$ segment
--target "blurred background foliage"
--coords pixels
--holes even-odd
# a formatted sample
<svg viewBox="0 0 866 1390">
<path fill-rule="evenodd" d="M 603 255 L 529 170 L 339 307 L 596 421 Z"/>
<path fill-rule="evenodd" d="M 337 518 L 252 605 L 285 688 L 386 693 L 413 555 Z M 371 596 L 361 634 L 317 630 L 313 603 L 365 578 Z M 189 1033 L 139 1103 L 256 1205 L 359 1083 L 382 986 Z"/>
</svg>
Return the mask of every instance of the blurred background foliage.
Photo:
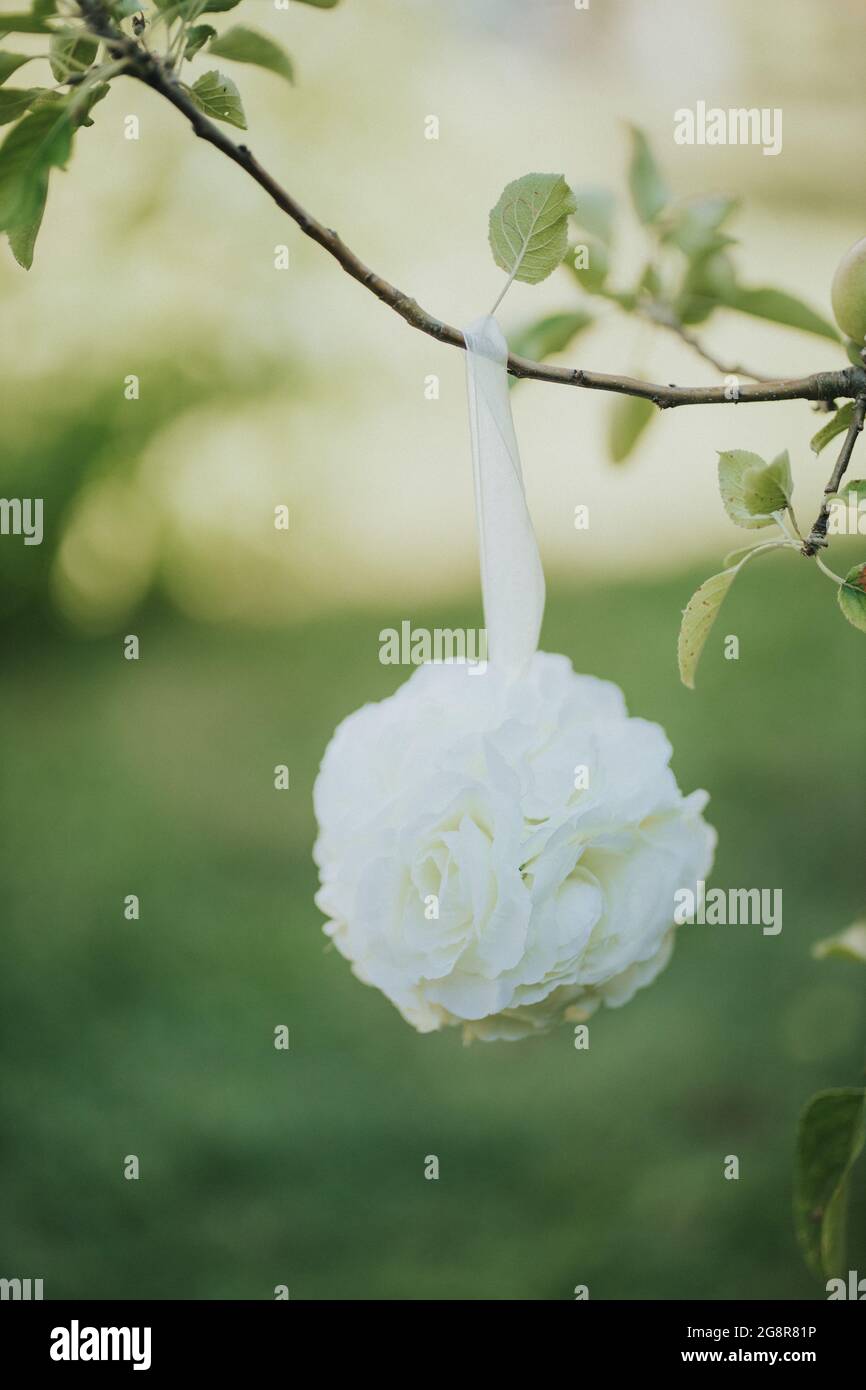
<svg viewBox="0 0 866 1390">
<path fill-rule="evenodd" d="M 720 839 L 717 885 L 783 887 L 785 930 L 683 928 L 672 964 L 650 991 L 592 1023 L 590 1053 L 575 1053 L 568 1030 L 528 1044 L 461 1047 L 456 1035 L 420 1039 L 325 946 L 313 901 L 311 782 L 334 724 L 359 704 L 391 693 L 395 674 L 378 664 L 378 631 L 405 618 L 430 627 L 480 622 L 462 358 L 404 327 L 303 239 L 238 171 L 200 144 L 151 94 L 118 83 L 83 133 L 71 172 L 56 177 L 32 272 L 0 256 L 1 495 L 45 498 L 44 545 L 0 537 L 0 795 L 4 812 L 2 1009 L 5 1112 L 0 1160 L 0 1273 L 45 1278 L 47 1296 L 268 1297 L 281 1282 L 297 1297 L 568 1297 L 580 1282 L 596 1297 L 806 1297 L 823 1293 L 799 1261 L 789 1211 L 797 1111 L 818 1087 L 855 1083 L 862 1074 L 865 1015 L 859 973 L 840 962 L 809 960 L 810 943 L 849 923 L 863 909 L 864 647 L 813 568 L 786 554 L 742 577 L 719 624 L 742 640 L 739 663 L 707 649 L 697 696 L 678 687 L 674 640 L 685 599 L 738 538 L 717 500 L 716 449 L 791 450 L 802 517 L 812 519 L 827 470 L 807 449 L 817 419 L 805 403 L 670 412 L 655 422 L 621 469 L 608 464 L 609 401 L 527 382 L 512 397 L 550 593 L 542 645 L 622 684 L 632 710 L 666 725 L 681 786 L 707 786 Z M 265 72 L 240 76 L 255 154 L 367 260 L 445 319 L 465 323 L 494 298 L 500 281 L 486 247 L 486 213 L 507 180 L 531 168 L 562 169 L 571 181 L 622 187 L 627 119 L 644 126 L 679 193 L 741 196 L 737 256 L 747 283 L 784 286 L 827 315 L 832 268 L 862 228 L 862 200 L 849 169 L 862 132 L 863 90 L 855 62 L 866 28 L 860 5 L 624 0 L 577 13 L 569 3 L 345 0 L 332 15 L 245 0 L 246 17 L 290 49 L 300 78 L 294 91 Z M 681 343 L 612 311 L 579 337 L 563 361 L 695 383 L 714 377 Z M 673 146 L 672 110 L 696 101 L 784 108 L 784 153 Z M 843 363 L 835 344 L 721 310 L 712 322 L 712 348 L 788 375 Z M 513 287 L 504 326 L 587 306 L 565 268 L 540 287 Z M 866 1201 L 861 1173 L 852 1196 L 851 1268 L 866 1269 Z M 122 635 L 140 635 L 141 661 L 122 660 Z M 292 790 L 273 791 L 273 765 L 290 764 Z M 140 1155 L 142 1180 L 122 1180 L 125 1154 Z M 142 897 L 141 922 L 122 919 L 128 892 Z M 291 532 L 273 530 L 273 507 L 291 506 Z M 440 1155 L 441 1181 L 423 1181 L 425 1154 Z M 122 138 L 129 111 L 142 117 L 141 141 Z M 591 531 L 574 532 L 576 504 L 590 505 Z M 288 1055 L 271 1046 L 278 1023 L 292 1030 Z M 729 1153 L 741 1157 L 740 1182 L 721 1178 Z M 440 115 L 440 141 L 424 141 L 424 117 Z M 274 271 L 274 246 L 286 242 L 291 270 Z M 623 253 L 638 268 L 646 248 L 626 237 Z M 846 540 L 837 569 L 866 557 Z M 140 376 L 140 400 L 123 398 L 128 374 Z M 440 376 L 439 401 L 424 398 L 427 374 Z"/>
</svg>

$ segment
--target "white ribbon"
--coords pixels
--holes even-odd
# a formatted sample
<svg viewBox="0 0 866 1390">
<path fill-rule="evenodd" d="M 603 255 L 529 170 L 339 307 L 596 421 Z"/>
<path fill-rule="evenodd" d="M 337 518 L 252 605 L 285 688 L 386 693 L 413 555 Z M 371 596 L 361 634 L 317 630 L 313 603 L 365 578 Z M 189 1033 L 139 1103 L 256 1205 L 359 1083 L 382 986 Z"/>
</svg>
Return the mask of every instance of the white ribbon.
<svg viewBox="0 0 866 1390">
<path fill-rule="evenodd" d="M 525 668 L 537 649 L 545 599 L 545 582 L 538 549 L 526 502 L 519 453 L 510 407 L 507 370 L 507 343 L 495 318 L 485 315 L 462 330 L 466 346 L 467 379 L 483 602 L 489 656 L 498 668 L 517 674 Z"/>
</svg>

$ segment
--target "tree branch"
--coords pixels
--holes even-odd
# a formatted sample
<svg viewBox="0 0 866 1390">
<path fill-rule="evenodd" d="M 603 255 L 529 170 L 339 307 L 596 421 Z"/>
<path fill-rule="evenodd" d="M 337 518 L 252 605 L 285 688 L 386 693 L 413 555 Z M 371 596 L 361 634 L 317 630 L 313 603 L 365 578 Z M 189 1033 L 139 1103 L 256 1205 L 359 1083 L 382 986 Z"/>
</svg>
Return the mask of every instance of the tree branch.
<svg viewBox="0 0 866 1390">
<path fill-rule="evenodd" d="M 824 490 L 824 498 L 821 509 L 809 535 L 803 545 L 801 553 L 810 557 L 815 555 L 818 549 L 826 547 L 828 543 L 826 538 L 831 500 L 838 492 L 839 486 L 848 466 L 859 435 L 863 429 L 866 416 L 866 395 L 860 395 L 856 400 L 850 424 L 836 464 Z"/>
<path fill-rule="evenodd" d="M 121 31 L 106 12 L 102 0 L 78 0 L 79 8 L 91 32 L 103 40 L 111 56 L 126 63 L 125 72 L 167 99 L 189 122 L 195 134 L 242 168 L 298 226 L 304 234 L 319 244 L 352 277 L 416 329 L 445 344 L 465 349 L 464 333 L 425 311 L 414 299 L 376 273 L 347 247 L 335 230 L 327 228 L 311 215 L 260 165 L 246 145 L 235 143 L 222 129 L 199 110 L 185 88 L 155 55 Z M 762 380 L 742 385 L 733 393 L 728 385 L 690 387 L 652 383 L 625 376 L 544 364 L 510 354 L 506 365 L 511 376 L 634 396 L 652 401 L 660 410 L 684 405 L 765 402 L 798 399 L 818 401 L 857 397 L 866 393 L 866 369 L 854 367 L 792 379 Z"/>
</svg>

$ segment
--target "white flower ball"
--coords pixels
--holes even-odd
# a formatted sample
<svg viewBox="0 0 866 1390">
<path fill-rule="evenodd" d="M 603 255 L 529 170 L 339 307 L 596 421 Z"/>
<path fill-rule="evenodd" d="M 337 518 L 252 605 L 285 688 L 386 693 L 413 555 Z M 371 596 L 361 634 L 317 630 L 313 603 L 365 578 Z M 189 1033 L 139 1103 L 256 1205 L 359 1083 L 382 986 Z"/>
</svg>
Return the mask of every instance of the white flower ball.
<svg viewBox="0 0 866 1390">
<path fill-rule="evenodd" d="M 315 902 L 330 919 L 325 928 L 360 980 L 378 987 L 420 1033 L 460 1023 L 467 1039 L 517 1039 L 590 1014 L 600 1002 L 620 1007 L 662 970 L 672 953 L 674 893 L 707 878 L 717 837 L 701 816 L 707 793 L 681 794 L 669 766 L 670 746 L 660 726 L 627 715 L 623 694 L 614 684 L 575 673 L 565 656 L 537 652 L 523 675 L 508 680 L 490 664 L 484 674 L 470 675 L 466 665 L 422 665 L 392 697 L 357 710 L 339 725 L 325 754 L 313 794 L 320 831 L 314 853 L 322 882 Z"/>
</svg>

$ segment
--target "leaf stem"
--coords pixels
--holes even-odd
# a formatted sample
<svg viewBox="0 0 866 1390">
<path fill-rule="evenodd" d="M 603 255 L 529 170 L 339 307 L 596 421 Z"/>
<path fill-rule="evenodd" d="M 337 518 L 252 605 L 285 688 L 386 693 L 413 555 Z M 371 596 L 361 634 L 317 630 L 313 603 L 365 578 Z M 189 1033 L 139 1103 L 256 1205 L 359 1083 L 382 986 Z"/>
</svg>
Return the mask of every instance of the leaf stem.
<svg viewBox="0 0 866 1390">
<path fill-rule="evenodd" d="M 824 563 L 819 553 L 816 551 L 814 555 L 815 562 L 820 570 L 831 579 L 840 587 L 844 585 L 845 580 L 834 572 Z"/>
</svg>

